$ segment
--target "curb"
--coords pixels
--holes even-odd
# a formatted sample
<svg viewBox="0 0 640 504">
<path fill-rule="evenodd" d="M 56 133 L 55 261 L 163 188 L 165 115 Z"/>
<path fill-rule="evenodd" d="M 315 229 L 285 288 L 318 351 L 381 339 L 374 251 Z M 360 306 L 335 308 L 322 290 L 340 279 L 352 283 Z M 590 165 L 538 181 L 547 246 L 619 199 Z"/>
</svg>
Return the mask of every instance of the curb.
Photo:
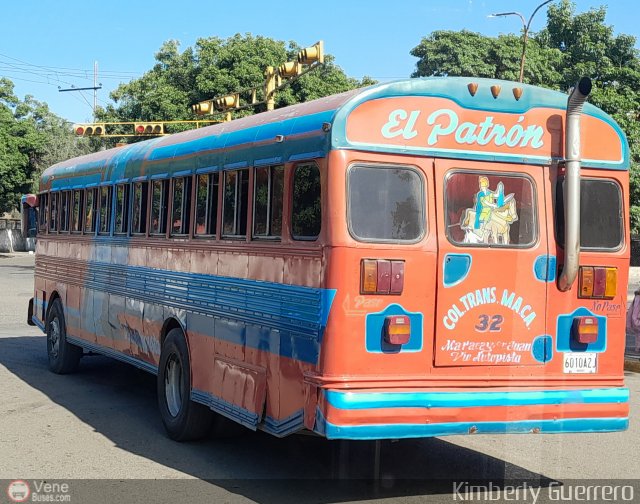
<svg viewBox="0 0 640 504">
<path fill-rule="evenodd" d="M 633 372 L 640 373 L 640 360 L 631 360 L 625 359 L 624 364 L 624 370 Z"/>
</svg>

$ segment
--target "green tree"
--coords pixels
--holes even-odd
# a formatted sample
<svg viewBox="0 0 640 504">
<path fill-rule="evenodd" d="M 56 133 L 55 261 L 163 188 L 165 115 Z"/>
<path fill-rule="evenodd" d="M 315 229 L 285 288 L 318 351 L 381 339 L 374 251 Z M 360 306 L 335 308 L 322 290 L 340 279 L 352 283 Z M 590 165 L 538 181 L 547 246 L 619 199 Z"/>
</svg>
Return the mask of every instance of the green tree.
<svg viewBox="0 0 640 504">
<path fill-rule="evenodd" d="M 8 79 L 0 77 L 0 213 L 17 209 L 21 195 L 37 188 L 37 177 L 45 168 L 62 160 L 92 151 L 92 146 L 85 140 L 75 138 L 68 123 L 51 112 L 47 105 L 36 100 L 31 96 L 26 96 L 22 102 L 13 92 L 13 83 Z"/>
<path fill-rule="evenodd" d="M 527 48 L 524 78 L 525 82 L 566 92 L 582 76 L 590 76 L 595 84 L 589 101 L 611 115 L 626 133 L 631 148 L 631 216 L 632 232 L 640 233 L 640 129 L 638 122 L 640 111 L 640 54 L 635 48 L 636 38 L 625 34 L 615 34 L 612 27 L 606 24 L 606 7 L 601 7 L 577 14 L 575 4 L 568 0 L 563 0 L 548 6 L 546 26 L 539 32 L 530 34 Z M 490 37 L 470 32 L 436 31 L 424 38 L 410 53 L 418 59 L 414 77 L 437 75 L 472 76 L 517 80 L 522 47 L 522 36 L 510 34 Z"/>
<path fill-rule="evenodd" d="M 190 110 L 192 104 L 226 94 L 262 85 L 264 81 L 264 72 L 267 66 L 275 66 L 295 58 L 300 48 L 296 43 L 279 41 L 267 37 L 237 34 L 226 39 L 215 37 L 197 39 L 195 46 L 180 52 L 179 42 L 172 40 L 165 42 L 155 56 L 157 64 L 140 78 L 121 85 L 110 95 L 115 104 L 99 112 L 100 120 L 113 122 L 167 120 L 191 120 L 199 118 Z M 327 55 L 324 66 L 299 78 L 276 94 L 276 107 L 302 102 L 374 83 L 367 77 L 360 81 L 349 77 L 335 64 L 332 56 Z M 233 114 L 240 115 L 252 114 L 254 109 Z"/>
<path fill-rule="evenodd" d="M 451 31 L 437 31 L 422 39 L 419 45 L 411 50 L 411 55 L 419 58 L 416 70 L 411 77 L 436 76 L 470 76 L 514 80 L 519 79 L 519 67 L 522 48 L 522 38 L 512 34 L 489 37 L 481 34 L 464 30 L 459 32 Z M 560 65 L 562 55 L 559 50 L 541 44 L 533 37 L 528 41 L 526 74 L 528 82 L 552 87 L 561 77 L 557 69 Z"/>
</svg>

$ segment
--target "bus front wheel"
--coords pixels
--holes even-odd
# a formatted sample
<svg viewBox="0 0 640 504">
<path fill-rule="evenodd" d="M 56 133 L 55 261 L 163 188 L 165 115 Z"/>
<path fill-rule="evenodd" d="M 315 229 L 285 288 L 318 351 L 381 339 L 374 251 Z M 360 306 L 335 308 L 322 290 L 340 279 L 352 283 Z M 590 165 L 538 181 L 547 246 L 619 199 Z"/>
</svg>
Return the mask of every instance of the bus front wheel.
<svg viewBox="0 0 640 504">
<path fill-rule="evenodd" d="M 195 440 L 204 437 L 208 432 L 211 426 L 213 413 L 208 407 L 190 400 L 191 382 L 190 362 L 188 348 L 182 330 L 176 328 L 169 332 L 163 344 L 160 361 L 157 384 L 158 402 L 163 423 L 170 438 L 179 441 Z"/>
<path fill-rule="evenodd" d="M 48 360 L 49 364 L 49 369 L 56 374 L 66 374 L 75 372 L 78 367 L 79 361 L 82 356 L 83 352 L 82 348 L 72 344 L 67 341 L 66 326 L 62 304 L 58 297 L 52 303 L 47 317 L 46 332 Z"/>
</svg>

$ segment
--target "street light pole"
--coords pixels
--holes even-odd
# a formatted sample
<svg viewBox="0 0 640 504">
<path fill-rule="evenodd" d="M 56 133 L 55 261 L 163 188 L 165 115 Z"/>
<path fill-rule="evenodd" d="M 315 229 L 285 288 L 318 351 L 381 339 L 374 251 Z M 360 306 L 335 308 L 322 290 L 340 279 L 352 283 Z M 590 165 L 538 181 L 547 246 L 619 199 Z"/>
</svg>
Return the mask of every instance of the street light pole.
<svg viewBox="0 0 640 504">
<path fill-rule="evenodd" d="M 518 12 L 511 12 L 495 13 L 488 16 L 489 17 L 504 17 L 512 15 L 519 17 L 523 25 L 523 34 L 522 53 L 520 67 L 519 82 L 523 82 L 526 51 L 526 47 L 528 39 L 528 35 L 532 20 L 540 8 L 553 1 L 554 0 L 547 0 L 538 5 L 531 15 L 528 21 L 526 21 L 523 15 Z"/>
</svg>

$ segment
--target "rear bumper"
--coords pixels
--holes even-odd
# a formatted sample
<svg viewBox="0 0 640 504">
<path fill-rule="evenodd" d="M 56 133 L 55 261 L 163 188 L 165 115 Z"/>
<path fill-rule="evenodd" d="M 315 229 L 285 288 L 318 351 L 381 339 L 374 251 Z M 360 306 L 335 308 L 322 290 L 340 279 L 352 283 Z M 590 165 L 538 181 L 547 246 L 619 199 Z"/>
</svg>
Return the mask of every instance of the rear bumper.
<svg viewBox="0 0 640 504">
<path fill-rule="evenodd" d="M 591 388 L 587 389 L 534 390 L 416 391 L 350 391 L 326 389 L 322 391 L 316 413 L 315 432 L 331 439 L 386 439 L 427 437 L 466 434 L 609 432 L 628 429 L 629 393 L 627 388 Z"/>
</svg>

